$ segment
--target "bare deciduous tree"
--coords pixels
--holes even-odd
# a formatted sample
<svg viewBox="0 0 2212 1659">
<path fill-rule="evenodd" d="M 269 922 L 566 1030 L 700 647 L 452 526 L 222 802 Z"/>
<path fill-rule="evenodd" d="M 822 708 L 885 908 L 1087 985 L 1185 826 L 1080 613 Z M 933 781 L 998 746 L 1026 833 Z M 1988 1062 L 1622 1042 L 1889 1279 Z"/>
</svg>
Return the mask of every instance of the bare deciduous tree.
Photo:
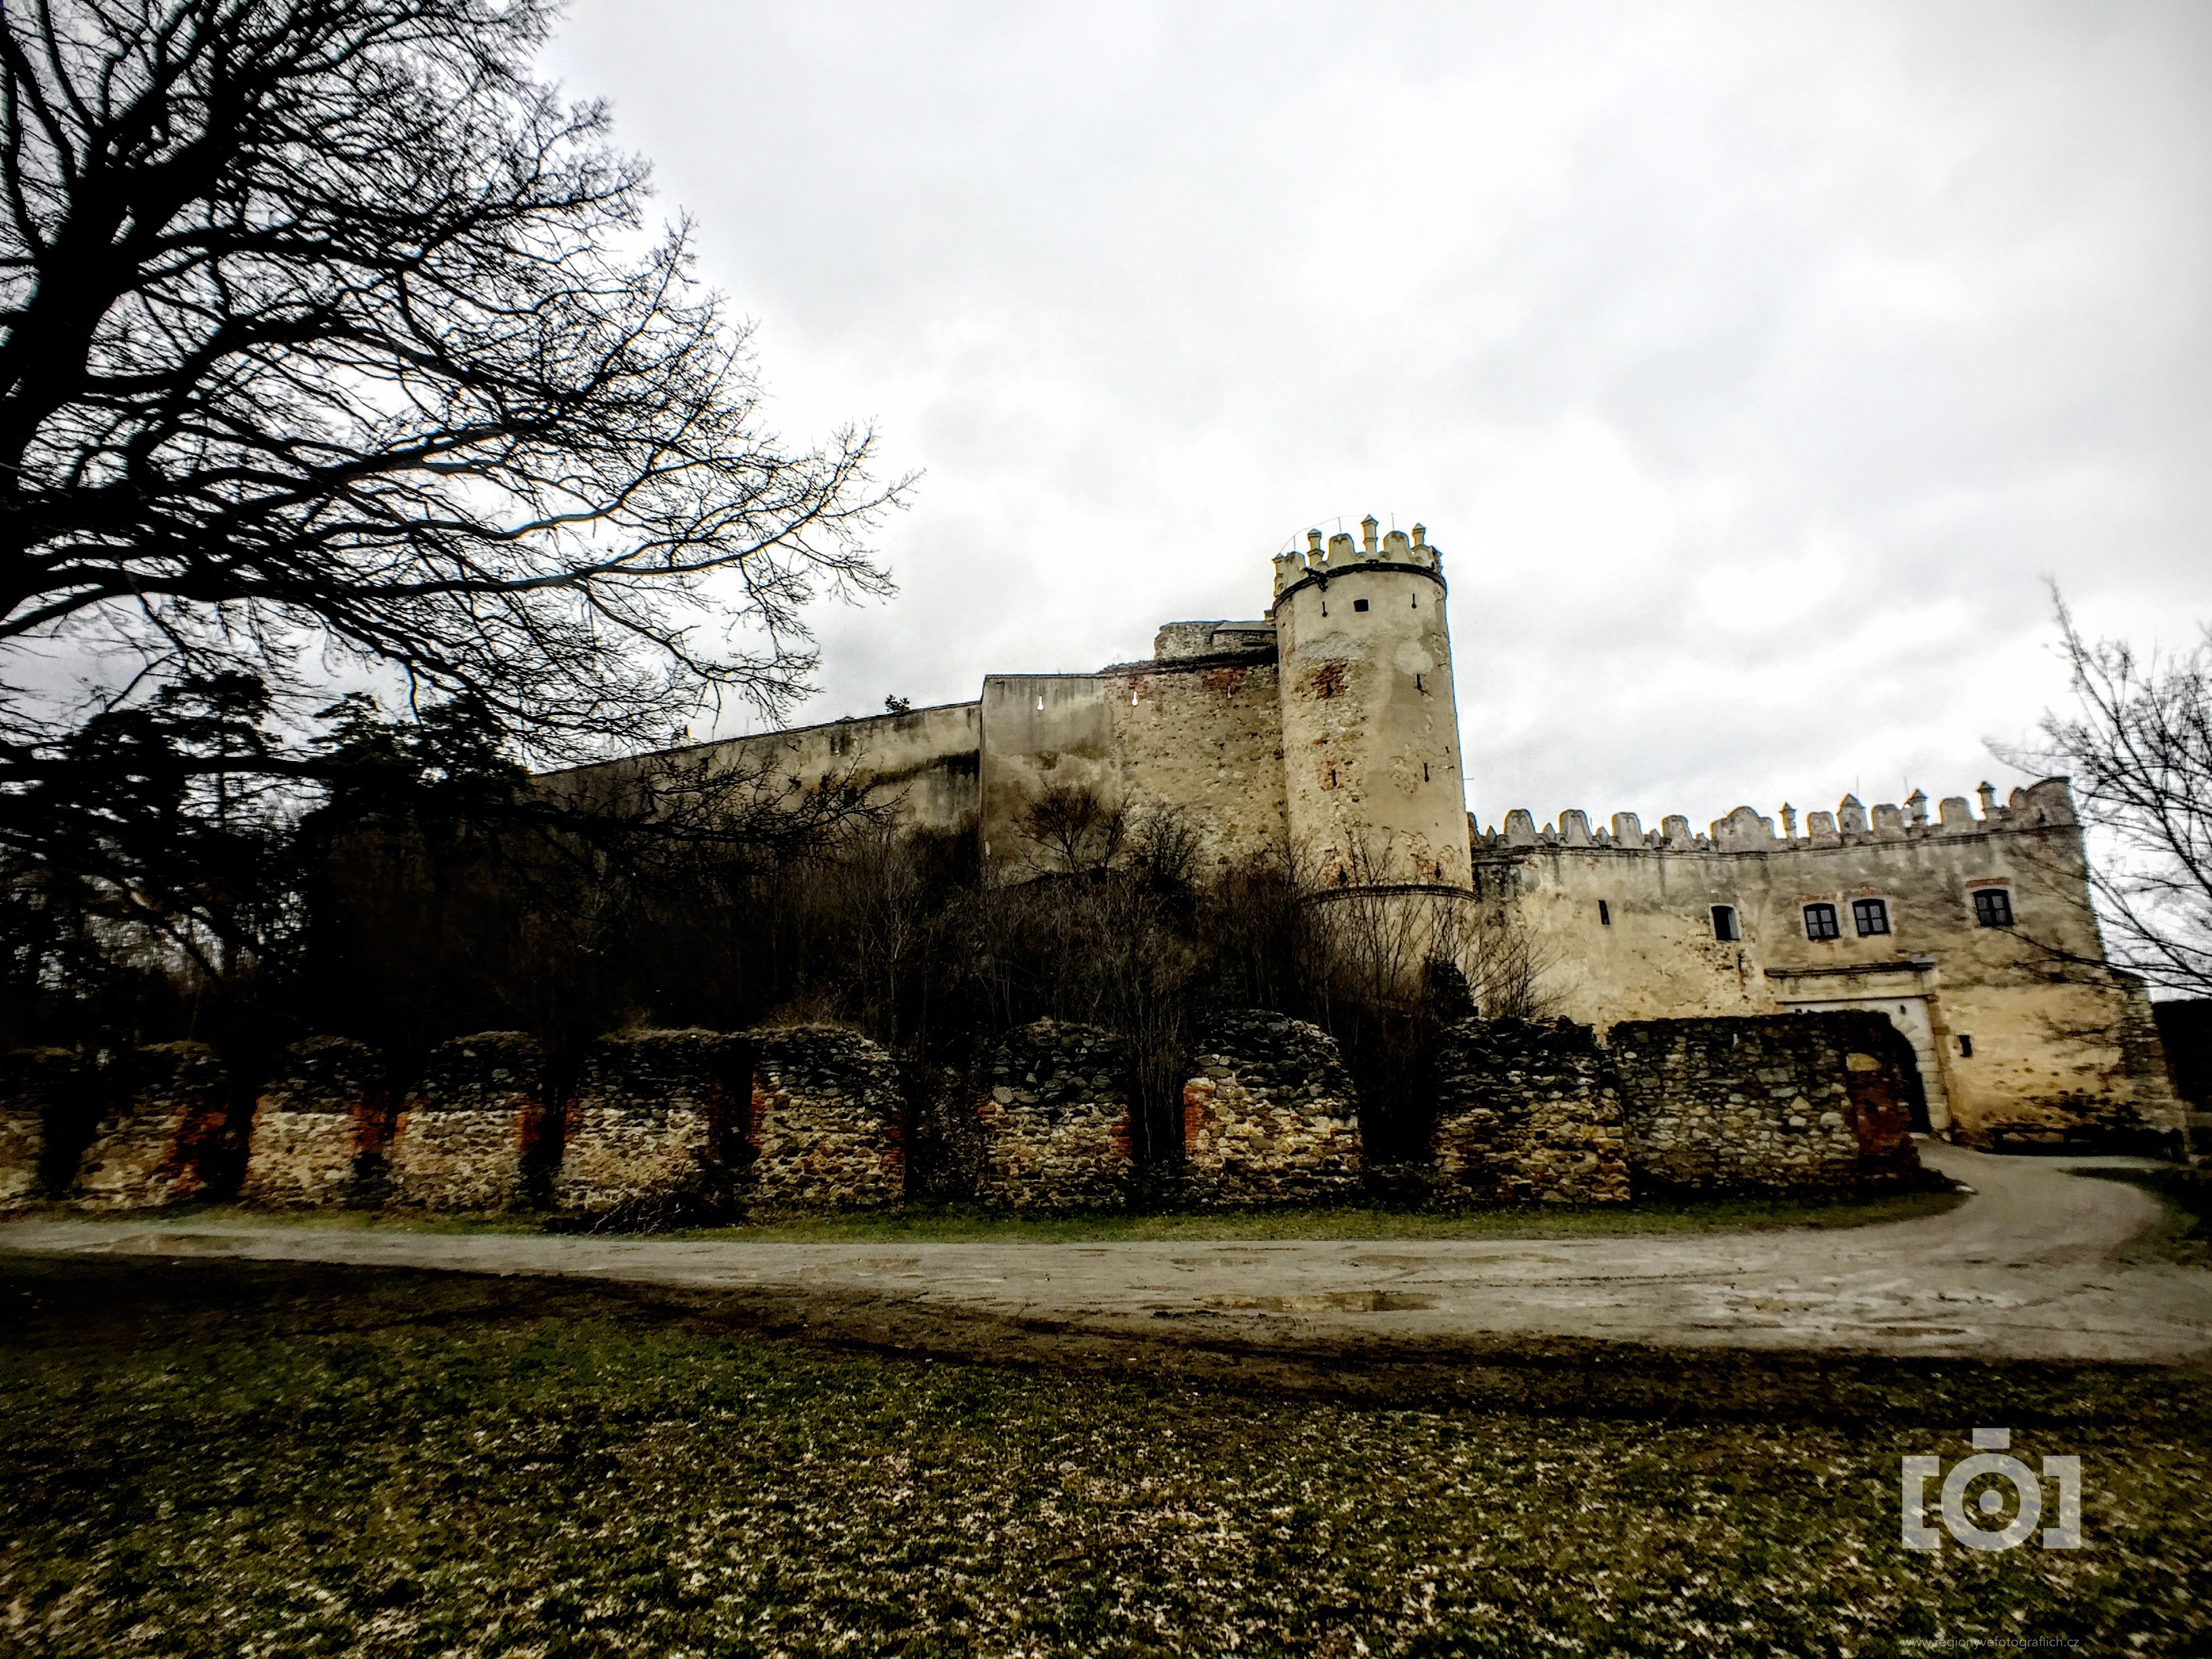
<svg viewBox="0 0 2212 1659">
<path fill-rule="evenodd" d="M 565 104 L 529 73 L 554 9 L 546 0 L 32 0 L 0 14 L 0 790 L 68 773 L 79 709 L 50 695 L 56 651 L 102 656 L 105 696 L 123 705 L 190 675 L 250 674 L 284 708 L 323 692 L 327 669 L 349 661 L 489 710 L 535 759 L 655 739 L 732 696 L 773 714 L 800 692 L 814 659 L 801 607 L 819 592 L 882 592 L 888 581 L 863 543 L 875 515 L 898 495 L 870 482 L 871 434 L 847 429 L 823 449 L 787 448 L 763 426 L 745 336 L 690 279 L 685 228 L 649 234 L 644 168 L 609 149 L 604 108 Z M 317 777 L 332 763 L 294 747 L 249 757 L 178 757 L 178 770 Z"/>
<path fill-rule="evenodd" d="M 2126 641 L 2090 641 L 2082 636 L 2062 597 L 2054 592 L 2054 607 L 2078 708 L 2074 714 L 2046 713 L 2041 726 L 2048 747 L 2027 753 L 1998 751 L 2010 764 L 2069 773 L 2084 819 L 2107 836 L 2114 857 L 2089 872 L 2112 957 L 2157 988 L 2200 995 L 2212 994 L 2212 632 L 2185 653 L 2142 657 Z"/>
<path fill-rule="evenodd" d="M 1097 789 L 1087 786 L 1055 784 L 1044 788 L 1023 809 L 1017 825 L 1030 850 L 1027 861 L 1042 874 L 1077 875 L 1112 867 L 1120 856 L 1129 827 L 1129 813 L 1122 805 L 1108 801 Z"/>
</svg>

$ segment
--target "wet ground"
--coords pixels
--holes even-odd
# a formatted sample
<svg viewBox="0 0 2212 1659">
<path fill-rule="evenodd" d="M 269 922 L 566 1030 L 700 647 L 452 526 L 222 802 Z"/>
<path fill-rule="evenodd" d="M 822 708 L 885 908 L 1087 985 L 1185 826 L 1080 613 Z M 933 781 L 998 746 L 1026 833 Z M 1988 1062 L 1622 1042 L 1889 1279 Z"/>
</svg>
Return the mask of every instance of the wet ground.
<svg viewBox="0 0 2212 1659">
<path fill-rule="evenodd" d="M 720 1292 L 758 1309 L 771 1323 L 845 1324 L 902 1333 L 895 1346 L 927 1342 L 933 1323 L 1012 1342 L 1330 1353 L 1434 1351 L 1555 1338 L 1668 1347 L 2182 1364 L 2212 1356 L 2212 1270 L 2148 1258 L 2128 1246 L 2161 1219 L 2159 1200 L 2135 1186 L 2075 1171 L 2128 1167 L 2133 1160 L 2003 1158 L 1930 1144 L 1924 1160 L 1975 1189 L 1970 1200 L 1945 1214 L 1845 1230 L 1507 1241 L 805 1243 L 427 1233 L 135 1219 L 44 1218 L 0 1225 L 0 1250 L 573 1276 Z"/>
</svg>

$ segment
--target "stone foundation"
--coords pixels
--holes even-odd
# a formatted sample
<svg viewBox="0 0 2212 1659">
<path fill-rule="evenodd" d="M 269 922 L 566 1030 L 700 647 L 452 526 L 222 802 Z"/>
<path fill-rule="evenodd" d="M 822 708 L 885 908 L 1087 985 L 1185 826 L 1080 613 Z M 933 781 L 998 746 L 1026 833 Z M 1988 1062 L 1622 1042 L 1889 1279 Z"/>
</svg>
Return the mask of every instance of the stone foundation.
<svg viewBox="0 0 2212 1659">
<path fill-rule="evenodd" d="M 205 1192 L 211 1165 L 225 1150 L 228 1106 L 228 1079 L 213 1049 L 198 1042 L 177 1042 L 133 1051 L 120 1056 L 100 1083 L 107 1101 L 70 1188 L 72 1204 L 88 1209 L 152 1208 L 190 1200 Z"/>
<path fill-rule="evenodd" d="M 587 1213 L 684 1205 L 712 1208 L 727 1195 L 724 1135 L 746 1074 L 745 1045 L 729 1035 L 701 1030 L 632 1031 L 604 1037 L 590 1053 L 578 1093 L 569 1107 L 561 1164 L 552 1177 L 552 1195 L 558 1208 Z"/>
<path fill-rule="evenodd" d="M 1183 1086 L 1184 1190 L 1193 1202 L 1212 1206 L 1325 1202 L 1357 1194 L 1360 1178 L 1360 1147 L 1353 1086 L 1334 1039 L 1318 1027 L 1275 1013 L 1249 1010 L 1219 1018 L 1203 1035 L 1193 1055 L 1194 1075 Z"/>
<path fill-rule="evenodd" d="M 382 1061 L 374 1050 L 349 1038 L 325 1036 L 309 1039 L 288 1049 L 284 1066 L 263 1088 L 255 1104 L 241 1201 L 275 1207 L 309 1206 L 356 1201 L 368 1194 L 371 1162 L 380 1155 L 387 1129 Z"/>
<path fill-rule="evenodd" d="M 542 1122 L 543 1055 L 535 1040 L 522 1032 L 490 1032 L 448 1041 L 434 1051 L 421 1079 L 407 1096 L 398 1118 L 387 1159 L 389 1193 L 397 1204 L 437 1211 L 497 1211 L 521 1207 L 528 1202 L 530 1164 Z"/>
<path fill-rule="evenodd" d="M 1018 1209 L 1073 1209 L 1126 1203 L 1133 1178 L 1131 1138 L 1131 1073 L 1127 1051 L 1120 1038 L 1097 1027 L 1044 1019 L 1004 1035 L 989 1054 L 976 1112 L 984 1133 L 985 1168 L 982 1197 Z"/>
<path fill-rule="evenodd" d="M 82 1104 L 85 1083 L 80 1062 L 71 1051 L 48 1048 L 12 1051 L 0 1055 L 0 1211 L 36 1202 L 68 1184 L 70 1171 L 54 1168 L 67 1129 L 62 1120 Z"/>
<path fill-rule="evenodd" d="M 886 1051 L 862 1034 L 828 1025 L 777 1027 L 746 1034 L 756 1049 L 748 1141 L 752 1158 L 745 1184 L 752 1200 L 771 1207 L 872 1206 L 900 1203 L 905 1195 L 903 1107 L 896 1062 Z"/>
<path fill-rule="evenodd" d="M 1821 1012 L 1757 1018 L 1631 1022 L 1613 1026 L 1607 1044 L 1621 1090 L 1632 1164 L 1639 1189 L 1718 1194 L 1844 1191 L 1899 1184 L 1920 1167 L 1909 1134 L 1910 1050 L 1882 1015 L 1860 1012 Z"/>
<path fill-rule="evenodd" d="M 1622 1202 L 1631 1197 L 1631 1179 L 1620 1097 L 1592 1029 L 1565 1020 L 1539 1023 L 1469 1019 L 1449 1029 L 1438 1055 L 1438 1111 L 1431 1140 L 1433 1196 L 1442 1202 L 1470 1205 Z"/>
</svg>

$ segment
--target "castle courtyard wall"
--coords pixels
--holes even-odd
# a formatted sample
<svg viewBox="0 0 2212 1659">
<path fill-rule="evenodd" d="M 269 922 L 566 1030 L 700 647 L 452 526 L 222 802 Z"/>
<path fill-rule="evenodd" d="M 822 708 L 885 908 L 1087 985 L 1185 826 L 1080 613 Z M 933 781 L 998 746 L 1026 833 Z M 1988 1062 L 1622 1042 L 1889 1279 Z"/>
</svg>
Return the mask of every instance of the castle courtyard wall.
<svg viewBox="0 0 2212 1659">
<path fill-rule="evenodd" d="M 1620 1098 L 1610 1066 L 1590 1027 L 1569 1021 L 1469 1020 L 1458 1023 L 1446 1033 L 1438 1053 L 1437 1112 L 1431 1143 L 1432 1194 L 1445 1204 L 1504 1205 L 1623 1202 L 1632 1195 Z"/>
<path fill-rule="evenodd" d="M 1622 1102 L 1629 1159 L 1638 1190 L 1705 1194 L 1857 1191 L 1901 1184 L 1917 1170 L 1906 1107 L 1911 1057 L 1889 1024 L 1877 1014 L 1858 1012 L 1763 1018 L 1678 1019 L 1616 1024 L 1605 1043 Z"/>
</svg>

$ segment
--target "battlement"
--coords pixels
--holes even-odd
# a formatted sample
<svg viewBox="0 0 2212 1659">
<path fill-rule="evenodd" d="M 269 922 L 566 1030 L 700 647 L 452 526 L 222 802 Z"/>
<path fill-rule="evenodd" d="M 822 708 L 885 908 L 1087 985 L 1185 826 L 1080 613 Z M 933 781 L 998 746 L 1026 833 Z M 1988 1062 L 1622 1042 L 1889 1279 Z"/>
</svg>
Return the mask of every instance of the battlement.
<svg viewBox="0 0 2212 1659">
<path fill-rule="evenodd" d="M 1835 811 L 1811 811 L 1800 836 L 1796 809 L 1786 802 L 1780 810 L 1782 833 L 1776 834 L 1775 822 L 1747 805 L 1710 823 L 1708 833 L 1694 834 L 1686 816 L 1667 815 L 1656 830 L 1645 830 L 1635 812 L 1616 812 L 1607 826 L 1593 830 L 1585 811 L 1567 808 L 1540 830 L 1528 809 L 1509 811 L 1501 826 L 1469 830 L 1478 855 L 1541 846 L 1644 851 L 1742 854 L 1873 844 L 2029 830 L 2077 823 L 2068 780 L 2058 776 L 2012 790 L 2007 805 L 1998 805 L 1995 787 L 1984 781 L 1979 787 L 1980 817 L 1965 796 L 1945 797 L 1930 821 L 1927 797 L 1917 788 L 1903 805 L 1880 804 L 1869 811 L 1852 794 L 1844 795 Z"/>
<path fill-rule="evenodd" d="M 1427 544 L 1425 526 L 1416 524 L 1409 533 L 1394 529 L 1382 533 L 1379 521 L 1371 514 L 1362 520 L 1358 541 L 1345 532 L 1326 538 L 1318 528 L 1307 531 L 1306 550 L 1288 549 L 1274 556 L 1274 592 L 1278 598 L 1308 577 L 1327 577 L 1364 564 L 1409 567 L 1431 572 L 1440 571 L 1440 552 Z"/>
</svg>

